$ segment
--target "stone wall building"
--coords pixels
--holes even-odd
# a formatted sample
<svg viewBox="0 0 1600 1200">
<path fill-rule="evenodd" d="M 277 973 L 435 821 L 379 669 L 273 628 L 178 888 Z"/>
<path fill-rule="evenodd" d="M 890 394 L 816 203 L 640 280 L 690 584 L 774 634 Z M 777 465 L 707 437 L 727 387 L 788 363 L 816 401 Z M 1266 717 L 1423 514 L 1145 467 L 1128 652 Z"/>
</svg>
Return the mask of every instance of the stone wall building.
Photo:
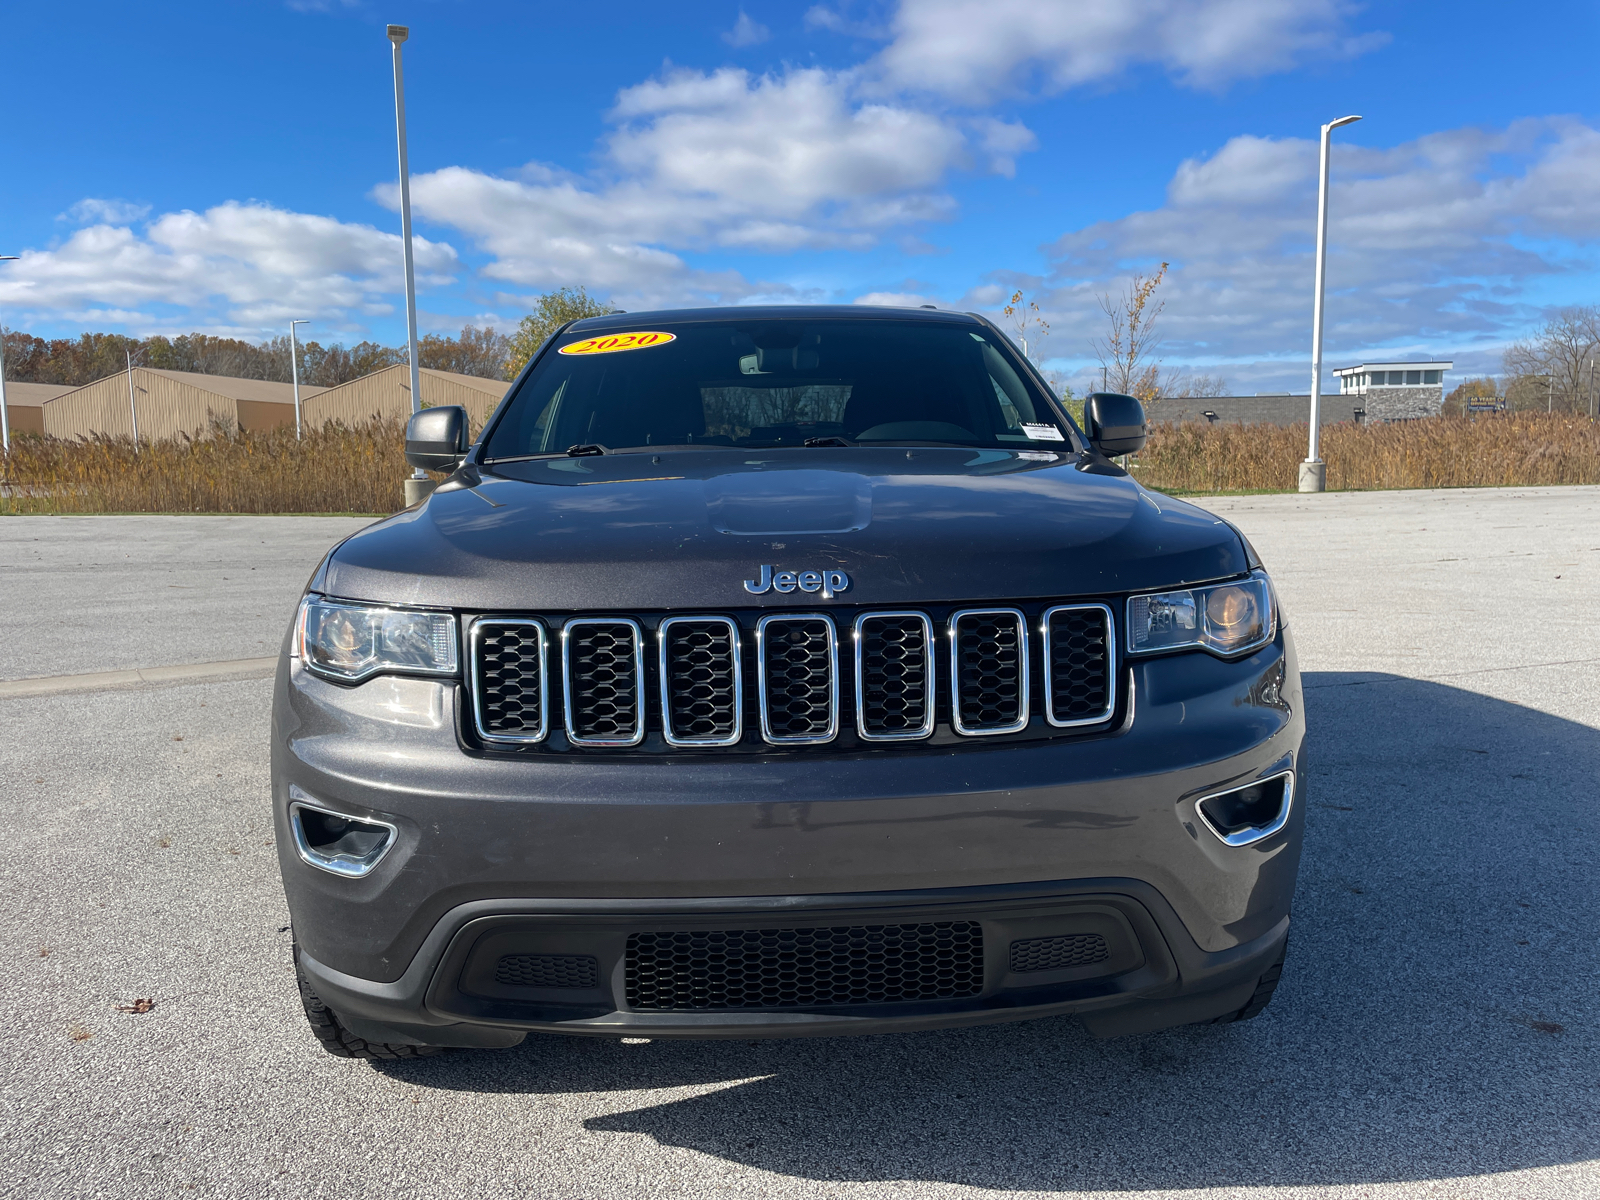
<svg viewBox="0 0 1600 1200">
<path fill-rule="evenodd" d="M 1454 366 L 1451 361 L 1426 361 L 1422 362 L 1376 362 L 1335 369 L 1334 374 L 1340 380 L 1340 399 L 1353 401 L 1355 406 L 1364 409 L 1365 419 L 1387 421 L 1412 419 L 1440 415 L 1445 392 L 1444 374 Z"/>
</svg>

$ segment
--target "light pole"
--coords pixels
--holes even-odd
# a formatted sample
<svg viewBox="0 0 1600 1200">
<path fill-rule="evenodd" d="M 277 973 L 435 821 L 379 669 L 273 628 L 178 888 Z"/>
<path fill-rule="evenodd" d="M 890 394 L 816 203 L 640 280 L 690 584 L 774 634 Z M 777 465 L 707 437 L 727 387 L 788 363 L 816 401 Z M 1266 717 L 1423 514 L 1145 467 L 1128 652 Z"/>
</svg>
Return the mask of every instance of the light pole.
<svg viewBox="0 0 1600 1200">
<path fill-rule="evenodd" d="M 408 351 L 412 413 L 420 412 L 420 380 L 408 163 L 401 46 L 408 39 L 409 30 L 407 26 L 389 25 L 386 30 L 392 49 L 399 170 L 405 291 L 408 332 Z M 405 498 L 407 506 L 417 503 L 432 490 L 425 472 L 418 468 L 405 484 Z"/>
<path fill-rule="evenodd" d="M 130 412 L 133 440 L 135 453 L 137 453 L 139 441 L 135 395 L 134 379 L 132 374 L 133 366 L 132 360 L 134 356 L 130 350 L 126 351 L 128 368 Z M 141 346 L 141 355 L 147 349 Z"/>
<path fill-rule="evenodd" d="M 1340 118 L 1321 127 L 1318 220 L 1316 248 L 1312 379 L 1311 383 L 1309 449 L 1307 460 L 1301 464 L 1299 472 L 1299 492 L 1325 492 L 1326 467 L 1319 454 L 1320 413 L 1328 196 L 1331 150 L 1331 134 L 1333 129 L 1363 119 L 1358 114 Z"/>
<path fill-rule="evenodd" d="M 9 421 L 4 382 L 4 327 L 0 324 L 0 454 L 9 455 Z M 18 256 L 0 255 L 0 261 L 16 261 Z"/>
<path fill-rule="evenodd" d="M 291 320 L 289 328 L 291 340 L 291 365 L 295 416 L 297 440 L 302 438 L 301 402 L 298 378 L 295 333 L 295 327 L 300 324 L 310 323 L 308 318 L 298 320 Z"/>
</svg>

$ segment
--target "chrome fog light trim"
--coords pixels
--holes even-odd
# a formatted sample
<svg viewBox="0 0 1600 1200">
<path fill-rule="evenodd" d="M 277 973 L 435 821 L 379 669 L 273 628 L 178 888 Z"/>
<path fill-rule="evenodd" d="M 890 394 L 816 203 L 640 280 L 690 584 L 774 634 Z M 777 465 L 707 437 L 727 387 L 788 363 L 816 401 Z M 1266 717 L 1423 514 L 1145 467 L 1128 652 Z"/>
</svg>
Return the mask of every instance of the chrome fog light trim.
<svg viewBox="0 0 1600 1200">
<path fill-rule="evenodd" d="M 359 878 L 370 874 L 396 844 L 399 829 L 393 823 L 376 818 L 345 813 L 314 801 L 298 787 L 290 786 L 289 823 L 297 854 L 303 862 L 319 870 L 349 878 Z M 363 826 L 381 831 L 381 837 L 367 849 L 329 852 L 313 846 L 306 834 L 304 819 L 305 813 L 312 813 L 356 826 Z"/>
<path fill-rule="evenodd" d="M 1220 791 L 1209 793 L 1195 800 L 1194 805 L 1196 813 L 1203 825 L 1224 844 L 1233 847 L 1248 846 L 1264 840 L 1279 832 L 1287 825 L 1292 809 L 1294 790 L 1294 770 L 1288 769 Z M 1229 833 L 1219 829 L 1205 811 L 1204 803 L 1282 779 L 1283 794 L 1277 813 L 1265 824 L 1252 826 Z"/>
</svg>

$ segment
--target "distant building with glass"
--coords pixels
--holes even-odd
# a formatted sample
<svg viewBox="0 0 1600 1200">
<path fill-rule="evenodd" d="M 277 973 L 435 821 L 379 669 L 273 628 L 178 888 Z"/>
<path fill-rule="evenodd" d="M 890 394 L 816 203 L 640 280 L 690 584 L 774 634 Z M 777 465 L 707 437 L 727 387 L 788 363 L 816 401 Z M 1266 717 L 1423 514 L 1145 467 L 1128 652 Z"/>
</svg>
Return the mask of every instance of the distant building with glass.
<svg viewBox="0 0 1600 1200">
<path fill-rule="evenodd" d="M 1436 416 L 1441 412 L 1444 398 L 1444 374 L 1454 367 L 1450 361 L 1427 361 L 1423 362 L 1376 362 L 1335 369 L 1334 373 L 1340 380 L 1340 396 L 1354 401 L 1352 407 L 1361 410 L 1364 419 L 1384 421 Z"/>
</svg>

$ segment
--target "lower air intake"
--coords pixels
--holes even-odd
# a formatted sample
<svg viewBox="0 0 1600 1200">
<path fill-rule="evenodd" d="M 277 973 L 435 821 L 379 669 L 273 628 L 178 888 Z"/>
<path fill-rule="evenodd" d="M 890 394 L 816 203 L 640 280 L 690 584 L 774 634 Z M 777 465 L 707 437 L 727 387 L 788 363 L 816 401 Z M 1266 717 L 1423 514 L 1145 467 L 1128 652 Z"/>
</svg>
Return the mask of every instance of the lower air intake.
<svg viewBox="0 0 1600 1200">
<path fill-rule="evenodd" d="M 1015 972 L 1045 971 L 1092 965 L 1109 960 L 1110 952 L 1105 938 L 1097 934 L 1078 934 L 1021 940 L 1013 942 L 1010 949 L 1011 970 Z"/>
<path fill-rule="evenodd" d="M 983 942 L 981 926 L 975 922 L 934 922 L 915 924 L 815 928 L 636 933 L 627 938 L 624 993 L 632 1010 L 678 1010 L 815 1007 L 955 999 L 979 995 L 983 985 Z"/>
<path fill-rule="evenodd" d="M 518 954 L 501 956 L 496 966 L 495 981 L 501 985 L 547 988 L 595 988 L 598 983 L 597 961 L 593 956 L 579 955 Z"/>
</svg>

